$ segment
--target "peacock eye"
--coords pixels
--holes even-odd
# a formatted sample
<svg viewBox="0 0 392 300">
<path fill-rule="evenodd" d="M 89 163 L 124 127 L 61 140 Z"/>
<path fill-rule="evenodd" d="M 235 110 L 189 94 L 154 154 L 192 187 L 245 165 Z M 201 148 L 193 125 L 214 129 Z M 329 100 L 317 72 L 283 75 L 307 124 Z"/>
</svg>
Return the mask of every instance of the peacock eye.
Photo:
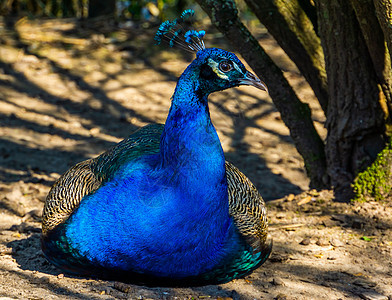
<svg viewBox="0 0 392 300">
<path fill-rule="evenodd" d="M 220 63 L 219 62 L 219 67 L 220 71 L 224 72 L 225 73 L 230 71 L 230 69 L 231 71 L 233 67 L 231 63 L 232 62 L 224 61 Z"/>
</svg>

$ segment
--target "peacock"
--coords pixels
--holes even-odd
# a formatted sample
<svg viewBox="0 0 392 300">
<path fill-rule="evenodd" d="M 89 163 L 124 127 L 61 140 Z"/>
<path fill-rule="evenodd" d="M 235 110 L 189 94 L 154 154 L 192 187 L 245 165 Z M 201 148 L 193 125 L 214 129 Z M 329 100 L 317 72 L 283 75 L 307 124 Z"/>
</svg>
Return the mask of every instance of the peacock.
<svg viewBox="0 0 392 300">
<path fill-rule="evenodd" d="M 166 38 L 171 46 L 176 45 L 196 53 L 196 57 L 178 79 L 165 124 L 152 124 L 141 128 L 109 150 L 95 158 L 78 163 L 62 175 L 51 188 L 44 204 L 41 243 L 43 252 L 48 260 L 63 271 L 74 275 L 113 279 L 147 285 L 173 286 L 219 284 L 244 276 L 263 264 L 270 254 L 272 242 L 267 236 L 267 220 L 265 203 L 255 187 L 245 175 L 225 159 L 222 147 L 216 131 L 211 121 L 208 104 L 208 94 L 241 85 L 250 85 L 267 92 L 266 85 L 257 77 L 247 70 L 241 61 L 234 54 L 218 48 L 206 48 L 203 39 L 205 32 L 187 28 L 186 23 L 194 14 L 194 10 L 186 10 L 175 20 L 162 22 L 155 37 L 158 44 Z"/>
</svg>

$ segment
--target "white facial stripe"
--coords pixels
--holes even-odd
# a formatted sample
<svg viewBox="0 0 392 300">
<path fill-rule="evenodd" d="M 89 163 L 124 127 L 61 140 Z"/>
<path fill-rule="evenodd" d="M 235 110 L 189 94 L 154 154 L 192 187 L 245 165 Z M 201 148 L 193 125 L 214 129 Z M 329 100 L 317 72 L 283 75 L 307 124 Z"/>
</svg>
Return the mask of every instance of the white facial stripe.
<svg viewBox="0 0 392 300">
<path fill-rule="evenodd" d="M 238 72 L 242 74 L 242 71 L 239 67 L 235 62 L 232 62 L 234 67 Z"/>
<path fill-rule="evenodd" d="M 227 80 L 229 80 L 228 76 L 221 71 L 219 70 L 218 63 L 213 60 L 214 59 L 209 58 L 208 60 L 208 64 L 217 75 L 221 78 Z"/>
</svg>

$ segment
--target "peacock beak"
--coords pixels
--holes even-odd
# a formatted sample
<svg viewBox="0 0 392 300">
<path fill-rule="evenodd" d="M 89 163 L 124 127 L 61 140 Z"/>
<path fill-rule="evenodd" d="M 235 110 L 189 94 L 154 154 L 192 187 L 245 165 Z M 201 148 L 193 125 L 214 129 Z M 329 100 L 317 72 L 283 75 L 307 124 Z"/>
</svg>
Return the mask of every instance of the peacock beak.
<svg viewBox="0 0 392 300">
<path fill-rule="evenodd" d="M 251 73 L 252 72 L 247 71 L 245 74 L 244 78 L 243 78 L 239 80 L 239 84 L 244 85 L 248 85 L 253 86 L 257 88 L 266 91 L 268 94 L 268 89 L 265 83 L 258 78 L 258 77 Z"/>
</svg>

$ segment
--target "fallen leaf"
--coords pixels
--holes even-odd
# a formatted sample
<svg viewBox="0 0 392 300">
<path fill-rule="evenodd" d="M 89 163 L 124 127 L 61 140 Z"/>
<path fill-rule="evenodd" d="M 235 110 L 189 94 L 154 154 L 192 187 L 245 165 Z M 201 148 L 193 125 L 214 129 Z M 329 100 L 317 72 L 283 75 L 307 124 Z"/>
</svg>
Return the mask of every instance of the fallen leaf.
<svg viewBox="0 0 392 300">
<path fill-rule="evenodd" d="M 301 205 L 308 203 L 312 200 L 312 197 L 310 196 L 308 196 L 304 198 L 300 200 L 300 201 L 296 204 L 300 206 Z"/>
<path fill-rule="evenodd" d="M 253 282 L 247 279 L 244 279 L 245 282 L 249 284 L 250 284 L 252 283 Z"/>
<path fill-rule="evenodd" d="M 295 195 L 293 194 L 289 194 L 287 197 L 287 201 L 293 201 L 295 197 Z"/>
</svg>

